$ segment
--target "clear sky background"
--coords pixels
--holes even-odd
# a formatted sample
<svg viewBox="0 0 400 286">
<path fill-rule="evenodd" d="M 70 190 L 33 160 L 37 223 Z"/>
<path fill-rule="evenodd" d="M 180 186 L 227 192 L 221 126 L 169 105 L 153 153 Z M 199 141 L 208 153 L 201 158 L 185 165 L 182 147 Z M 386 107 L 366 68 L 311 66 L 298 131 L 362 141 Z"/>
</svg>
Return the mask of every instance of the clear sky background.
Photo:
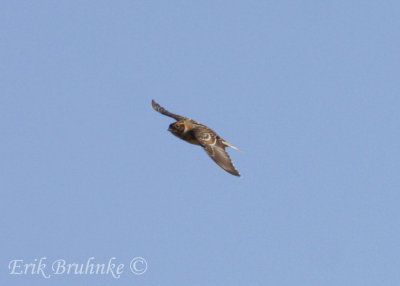
<svg viewBox="0 0 400 286">
<path fill-rule="evenodd" d="M 3 1 L 1 6 L 0 91 L 1 285 L 268 285 L 400 285 L 400 75 L 400 5 L 398 1 Z M 170 111 L 187 116 L 209 126 L 243 151 L 227 150 L 243 176 L 239 179 L 223 171 L 198 147 L 181 141 L 166 131 L 172 120 L 153 111 L 150 103 L 153 98 Z M 96 263 L 107 263 L 112 256 L 126 267 L 119 280 L 107 275 L 60 275 L 45 279 L 39 275 L 9 275 L 8 263 L 15 258 L 29 263 L 43 256 L 49 264 L 60 258 L 70 263 L 84 263 L 93 256 Z M 147 272 L 137 277 L 129 271 L 129 261 L 139 255 L 148 262 Z"/>
</svg>

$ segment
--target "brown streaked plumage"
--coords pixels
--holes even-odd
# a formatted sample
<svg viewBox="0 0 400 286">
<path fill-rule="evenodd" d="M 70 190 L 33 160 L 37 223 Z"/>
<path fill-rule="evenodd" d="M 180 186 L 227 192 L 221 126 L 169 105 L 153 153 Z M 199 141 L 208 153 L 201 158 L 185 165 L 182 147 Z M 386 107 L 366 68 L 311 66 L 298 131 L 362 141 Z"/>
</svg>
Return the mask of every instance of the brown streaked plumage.
<svg viewBox="0 0 400 286">
<path fill-rule="evenodd" d="M 223 139 L 216 133 L 208 127 L 197 122 L 189 118 L 171 113 L 166 110 L 153 100 L 152 101 L 152 106 L 154 110 L 164 115 L 174 118 L 177 121 L 169 125 L 169 131 L 179 138 L 193 144 L 202 146 L 211 158 L 223 169 L 229 173 L 236 176 L 240 176 L 239 172 L 235 168 L 228 154 L 225 149 L 227 147 L 231 147 L 237 150 L 240 150 L 238 148 L 232 145 Z"/>
</svg>

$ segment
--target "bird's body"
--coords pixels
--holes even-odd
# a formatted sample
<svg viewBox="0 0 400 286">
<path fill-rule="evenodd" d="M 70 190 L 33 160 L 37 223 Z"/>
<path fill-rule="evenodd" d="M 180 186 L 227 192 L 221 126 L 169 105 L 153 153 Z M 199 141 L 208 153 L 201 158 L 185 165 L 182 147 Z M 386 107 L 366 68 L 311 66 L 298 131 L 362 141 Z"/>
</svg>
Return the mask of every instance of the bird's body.
<svg viewBox="0 0 400 286">
<path fill-rule="evenodd" d="M 225 150 L 226 147 L 231 147 L 238 150 L 237 148 L 221 138 L 218 134 L 206 126 L 199 123 L 189 118 L 174 114 L 167 111 L 153 100 L 152 101 L 152 107 L 157 111 L 164 115 L 174 118 L 177 121 L 169 125 L 169 131 L 179 138 L 188 142 L 189 143 L 202 146 L 211 158 L 223 169 L 233 175 L 240 176 L 239 172 L 235 168 L 229 156 Z"/>
</svg>

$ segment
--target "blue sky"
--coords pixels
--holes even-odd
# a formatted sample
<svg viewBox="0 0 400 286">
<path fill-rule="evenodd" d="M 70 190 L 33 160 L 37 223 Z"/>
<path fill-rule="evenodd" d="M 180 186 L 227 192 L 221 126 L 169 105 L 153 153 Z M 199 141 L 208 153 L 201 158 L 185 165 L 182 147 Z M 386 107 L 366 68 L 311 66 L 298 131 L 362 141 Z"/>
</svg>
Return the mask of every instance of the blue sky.
<svg viewBox="0 0 400 286">
<path fill-rule="evenodd" d="M 1 281 L 5 285 L 86 285 L 90 283 L 100 285 L 398 285 L 400 281 L 400 185 L 399 54 L 400 6 L 397 1 L 239 1 L 6 1 L 1 10 L 0 82 L 1 86 L 0 105 L 1 154 L 0 169 L 2 245 Z M 172 120 L 153 111 L 150 104 L 153 98 L 170 111 L 190 117 L 209 126 L 242 151 L 227 150 L 243 176 L 238 178 L 224 172 L 198 147 L 179 140 L 166 131 Z M 15 259 L 30 263 L 44 257 L 50 275 L 51 264 L 59 259 L 84 265 L 91 256 L 98 265 L 113 259 L 126 267 L 118 280 L 107 275 L 53 275 L 48 279 L 36 274 L 11 275 L 8 266 Z M 149 266 L 143 275 L 134 275 L 128 267 L 134 257 L 143 257 Z"/>
</svg>

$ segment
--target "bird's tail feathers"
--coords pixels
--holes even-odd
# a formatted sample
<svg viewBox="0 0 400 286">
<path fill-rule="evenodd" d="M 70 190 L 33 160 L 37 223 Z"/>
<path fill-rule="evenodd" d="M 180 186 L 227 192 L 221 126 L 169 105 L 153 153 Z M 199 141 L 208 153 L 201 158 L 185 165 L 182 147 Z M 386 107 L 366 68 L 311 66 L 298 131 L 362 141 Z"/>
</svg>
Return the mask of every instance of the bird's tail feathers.
<svg viewBox="0 0 400 286">
<path fill-rule="evenodd" d="M 224 145 L 232 148 L 239 151 L 243 151 L 241 150 L 237 147 L 233 145 L 228 142 L 223 140 L 224 141 L 222 141 Z"/>
</svg>

